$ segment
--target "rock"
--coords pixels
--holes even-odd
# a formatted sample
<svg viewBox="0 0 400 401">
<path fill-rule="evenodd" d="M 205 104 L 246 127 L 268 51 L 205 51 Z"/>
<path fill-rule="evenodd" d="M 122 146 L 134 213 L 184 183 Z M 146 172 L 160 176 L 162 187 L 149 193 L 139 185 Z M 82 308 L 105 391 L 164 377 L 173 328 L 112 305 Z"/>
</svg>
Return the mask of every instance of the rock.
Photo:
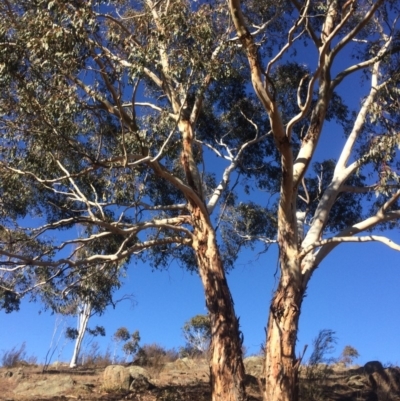
<svg viewBox="0 0 400 401">
<path fill-rule="evenodd" d="M 132 380 L 131 374 L 128 369 L 123 366 L 119 365 L 113 365 L 106 367 L 103 376 L 103 387 L 108 390 L 124 390 L 129 391 Z"/>
<path fill-rule="evenodd" d="M 36 382 L 29 382 L 25 381 L 18 384 L 14 391 L 18 394 L 25 393 L 29 393 L 30 396 L 54 396 L 58 394 L 69 390 L 73 388 L 77 383 L 69 376 L 64 377 L 58 377 L 57 381 L 44 379 Z"/>
<path fill-rule="evenodd" d="M 150 375 L 147 370 L 141 367 L 137 366 L 132 366 L 126 367 L 119 365 L 111 365 L 106 368 L 103 375 L 103 387 L 108 390 L 126 390 L 126 391 L 134 389 L 141 388 L 148 389 L 151 385 L 150 381 L 149 383 Z"/>
<path fill-rule="evenodd" d="M 256 377 L 262 377 L 263 375 L 264 366 L 263 361 L 264 363 L 264 358 L 260 356 L 251 356 L 243 360 L 246 373 L 247 374 Z"/>
<path fill-rule="evenodd" d="M 147 370 L 142 367 L 138 366 L 130 366 L 126 368 L 129 372 L 130 375 L 132 379 L 136 379 L 137 377 L 142 376 L 149 380 L 151 377 Z"/>
<path fill-rule="evenodd" d="M 25 379 L 26 376 L 24 370 L 22 368 L 18 368 L 16 372 L 15 371 L 14 376 L 17 381 L 21 381 L 21 380 Z"/>
<path fill-rule="evenodd" d="M 379 394 L 384 395 L 384 394 L 389 395 L 395 399 L 400 395 L 400 370 L 397 368 L 389 368 L 383 370 L 379 372 L 374 372 L 368 376 L 369 378 L 371 386 L 375 391 L 379 392 Z M 381 398 L 384 399 L 384 397 Z"/>
<path fill-rule="evenodd" d="M 364 366 L 364 372 L 367 374 L 371 374 L 375 372 L 383 372 L 384 370 L 382 363 L 378 361 L 368 361 Z"/>
<path fill-rule="evenodd" d="M 130 386 L 130 390 L 133 391 L 138 392 L 142 392 L 149 389 L 154 388 L 154 387 L 148 380 L 145 376 L 138 374 L 137 375 L 133 380 Z"/>
<path fill-rule="evenodd" d="M 359 375 L 355 375 L 350 377 L 349 378 L 347 381 L 347 385 L 354 388 L 359 389 L 366 387 L 368 383 L 367 384 L 366 377 L 364 376 Z"/>
</svg>

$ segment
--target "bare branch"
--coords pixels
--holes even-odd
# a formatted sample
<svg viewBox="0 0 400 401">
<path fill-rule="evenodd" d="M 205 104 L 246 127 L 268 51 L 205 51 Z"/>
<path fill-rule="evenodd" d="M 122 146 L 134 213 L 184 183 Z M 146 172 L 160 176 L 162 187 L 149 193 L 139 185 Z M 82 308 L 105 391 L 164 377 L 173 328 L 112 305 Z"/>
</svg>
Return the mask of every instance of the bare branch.
<svg viewBox="0 0 400 401">
<path fill-rule="evenodd" d="M 338 44 L 333 48 L 332 53 L 332 59 L 334 59 L 341 49 L 345 46 L 369 23 L 377 9 L 383 4 L 384 0 L 377 0 L 371 7 L 367 13 L 363 17 L 359 23 L 344 37 L 340 40 Z M 344 19 L 346 19 L 355 11 L 349 10 Z M 354 10 L 355 1 L 353 0 L 351 6 Z"/>
<path fill-rule="evenodd" d="M 394 242 L 387 237 L 374 235 L 368 235 L 370 236 L 355 237 L 357 236 L 347 237 L 334 237 L 325 239 L 317 242 L 311 245 L 302 251 L 298 256 L 300 259 L 313 250 L 327 244 L 352 243 L 360 243 L 376 241 L 374 242 L 380 242 L 395 250 L 400 251 L 400 245 Z"/>
<path fill-rule="evenodd" d="M 211 215 L 220 198 L 222 194 L 225 190 L 229 182 L 232 173 L 235 169 L 245 149 L 250 146 L 260 142 L 260 141 L 264 140 L 267 136 L 271 134 L 271 131 L 259 137 L 258 136 L 258 126 L 257 131 L 256 137 L 242 145 L 236 155 L 232 160 L 231 158 L 231 163 L 225 169 L 221 180 L 219 184 L 215 189 L 207 205 L 208 210 Z"/>
<path fill-rule="evenodd" d="M 294 24 L 290 29 L 288 33 L 288 38 L 287 42 L 277 54 L 274 58 L 270 60 L 267 66 L 265 74 L 268 76 L 270 73 L 272 67 L 283 55 L 292 45 L 297 39 L 301 37 L 304 31 L 300 32 L 295 38 L 294 34 L 298 27 L 303 24 L 304 21 L 307 17 L 308 10 L 310 5 L 310 0 L 307 0 L 306 3 L 302 9 L 298 18 Z"/>
</svg>

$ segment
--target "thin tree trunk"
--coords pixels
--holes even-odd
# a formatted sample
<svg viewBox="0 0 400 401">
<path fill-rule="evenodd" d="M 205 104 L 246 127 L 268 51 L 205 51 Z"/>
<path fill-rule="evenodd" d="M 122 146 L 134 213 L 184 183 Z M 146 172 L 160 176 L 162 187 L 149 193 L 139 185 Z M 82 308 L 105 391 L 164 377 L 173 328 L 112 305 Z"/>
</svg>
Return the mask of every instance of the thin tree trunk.
<svg viewBox="0 0 400 401">
<path fill-rule="evenodd" d="M 81 311 L 78 316 L 78 335 L 76 339 L 72 358 L 69 367 L 72 368 L 76 367 L 82 344 L 83 339 L 86 331 L 87 326 L 91 313 L 92 309 L 90 303 L 84 303 Z"/>
<path fill-rule="evenodd" d="M 282 276 L 278 287 L 272 301 L 269 316 L 266 345 L 266 362 L 265 366 L 266 380 L 266 385 L 264 396 L 264 401 L 297 401 L 298 397 L 298 372 L 300 361 L 296 359 L 295 352 L 295 347 L 297 336 L 300 310 L 304 292 L 298 280 L 288 274 Z"/>
<path fill-rule="evenodd" d="M 246 401 L 244 382 L 245 374 L 242 355 L 242 342 L 240 336 L 239 323 L 234 311 L 233 301 L 227 283 L 215 236 L 215 232 L 207 217 L 198 215 L 196 223 L 194 247 L 196 253 L 201 277 L 205 293 L 207 307 L 210 315 L 212 338 L 210 350 L 210 376 L 212 391 L 212 401 Z"/>
</svg>

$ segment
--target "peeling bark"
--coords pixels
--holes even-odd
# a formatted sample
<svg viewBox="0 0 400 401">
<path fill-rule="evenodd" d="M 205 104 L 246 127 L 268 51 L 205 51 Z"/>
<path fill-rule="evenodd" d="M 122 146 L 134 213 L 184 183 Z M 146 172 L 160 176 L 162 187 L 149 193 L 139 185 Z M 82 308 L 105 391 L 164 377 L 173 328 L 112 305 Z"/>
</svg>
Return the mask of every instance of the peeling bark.
<svg viewBox="0 0 400 401">
<path fill-rule="evenodd" d="M 178 127 L 182 136 L 182 147 L 181 162 L 188 186 L 196 193 L 197 197 L 186 194 L 193 227 L 193 239 L 192 246 L 196 255 L 200 275 L 204 289 L 207 308 L 210 316 L 211 328 L 210 367 L 210 379 L 212 395 L 212 401 L 243 401 L 247 400 L 244 383 L 245 373 L 243 364 L 241 334 L 239 328 L 239 321 L 235 314 L 233 300 L 228 286 L 222 261 L 217 243 L 215 231 L 210 220 L 209 213 L 204 203 L 201 178 L 193 154 L 193 132 L 191 122 L 183 119 L 179 121 Z"/>
<path fill-rule="evenodd" d="M 242 344 L 240 338 L 239 322 L 235 314 L 232 297 L 229 290 L 217 244 L 214 230 L 207 218 L 194 210 L 195 221 L 194 246 L 196 253 L 200 274 L 204 288 L 207 307 L 210 315 L 212 336 L 210 352 L 210 376 L 213 401 L 242 401 L 247 400 L 244 385 L 245 372 L 242 357 Z"/>
<path fill-rule="evenodd" d="M 289 275 L 283 277 L 274 295 L 270 308 L 267 334 L 265 367 L 266 377 L 266 385 L 264 395 L 264 400 L 273 401 L 294 401 L 298 399 L 298 372 L 300 361 L 296 359 L 295 353 L 295 349 L 301 305 L 304 292 L 300 282 L 294 276 Z"/>
</svg>

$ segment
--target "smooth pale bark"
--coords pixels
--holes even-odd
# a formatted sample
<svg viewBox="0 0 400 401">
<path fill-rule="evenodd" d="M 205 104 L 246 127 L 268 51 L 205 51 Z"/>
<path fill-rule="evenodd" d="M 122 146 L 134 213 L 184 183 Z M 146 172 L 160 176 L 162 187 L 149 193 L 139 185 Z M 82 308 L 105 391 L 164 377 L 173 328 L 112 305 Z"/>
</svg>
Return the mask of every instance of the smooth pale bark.
<svg viewBox="0 0 400 401">
<path fill-rule="evenodd" d="M 86 331 L 87 325 L 91 314 L 92 306 L 88 303 L 83 303 L 82 309 L 78 315 L 78 335 L 76 339 L 72 358 L 69 367 L 72 368 L 76 367 L 82 344 L 83 339 Z"/>
</svg>

